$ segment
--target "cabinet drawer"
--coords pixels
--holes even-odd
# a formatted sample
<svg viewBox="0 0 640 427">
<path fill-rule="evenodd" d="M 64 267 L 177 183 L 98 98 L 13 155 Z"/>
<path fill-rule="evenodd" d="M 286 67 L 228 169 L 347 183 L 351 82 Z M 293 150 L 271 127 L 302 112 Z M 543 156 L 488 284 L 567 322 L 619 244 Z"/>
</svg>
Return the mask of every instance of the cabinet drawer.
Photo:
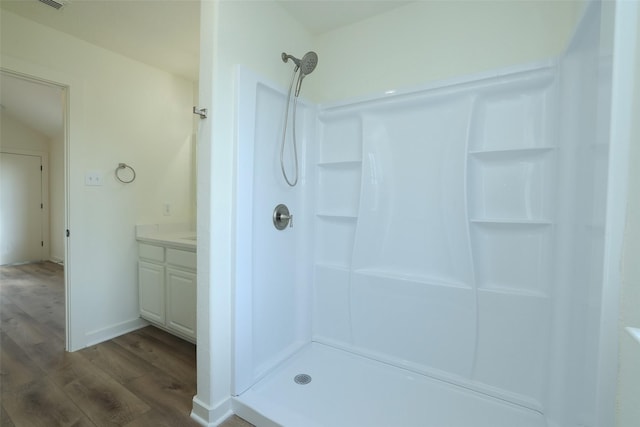
<svg viewBox="0 0 640 427">
<path fill-rule="evenodd" d="M 164 249 L 163 247 L 140 243 L 139 246 L 139 257 L 146 259 L 160 262 L 164 262 Z"/>
<path fill-rule="evenodd" d="M 196 270 L 196 261 L 197 257 L 195 252 L 186 251 L 177 249 L 167 248 L 167 252 L 166 255 L 168 264 L 191 269 Z"/>
</svg>

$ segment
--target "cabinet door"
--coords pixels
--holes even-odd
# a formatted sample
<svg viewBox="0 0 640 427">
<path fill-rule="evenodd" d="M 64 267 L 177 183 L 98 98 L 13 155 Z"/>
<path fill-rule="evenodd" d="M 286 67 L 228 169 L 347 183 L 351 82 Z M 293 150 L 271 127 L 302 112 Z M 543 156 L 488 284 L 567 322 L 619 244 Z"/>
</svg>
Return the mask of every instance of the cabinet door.
<svg viewBox="0 0 640 427">
<path fill-rule="evenodd" d="M 165 323 L 165 275 L 163 266 L 143 261 L 139 261 L 138 266 L 139 290 L 139 301 L 141 317 L 151 321 L 163 324 Z"/>
<path fill-rule="evenodd" d="M 167 267 L 167 327 L 174 329 L 187 336 L 196 339 L 196 274 L 191 272 L 181 270 Z"/>
</svg>

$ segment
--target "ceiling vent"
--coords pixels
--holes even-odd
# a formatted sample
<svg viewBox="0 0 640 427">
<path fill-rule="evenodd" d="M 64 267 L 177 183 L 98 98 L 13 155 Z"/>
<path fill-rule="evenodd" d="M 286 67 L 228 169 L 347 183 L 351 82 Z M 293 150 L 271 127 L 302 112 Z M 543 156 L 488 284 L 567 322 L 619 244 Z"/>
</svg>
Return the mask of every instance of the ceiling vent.
<svg viewBox="0 0 640 427">
<path fill-rule="evenodd" d="M 58 10 L 62 9 L 66 4 L 67 3 L 63 0 L 37 0 L 40 2 L 44 4 L 54 8 Z"/>
</svg>

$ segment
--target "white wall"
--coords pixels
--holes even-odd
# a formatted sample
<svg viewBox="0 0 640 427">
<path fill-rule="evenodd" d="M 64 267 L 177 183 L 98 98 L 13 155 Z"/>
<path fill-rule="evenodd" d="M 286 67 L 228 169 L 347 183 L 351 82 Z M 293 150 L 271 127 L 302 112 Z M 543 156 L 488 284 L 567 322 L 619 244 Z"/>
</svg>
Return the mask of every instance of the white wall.
<svg viewBox="0 0 640 427">
<path fill-rule="evenodd" d="M 200 105 L 210 108 L 210 119 L 203 120 L 199 131 L 198 188 L 198 299 L 198 394 L 194 400 L 194 415 L 210 422 L 228 415 L 229 406 L 231 359 L 231 297 L 234 281 L 232 270 L 235 260 L 232 254 L 235 249 L 233 234 L 235 153 L 234 126 L 235 115 L 234 106 L 235 65 L 240 63 L 283 86 L 287 84 L 292 72 L 292 64 L 284 64 L 279 56 L 284 50 L 298 55 L 312 49 L 311 36 L 275 2 L 253 1 L 223 2 L 202 2 L 201 15 L 201 34 Z"/>
<path fill-rule="evenodd" d="M 631 133 L 631 144 L 629 158 L 629 179 L 627 217 L 622 274 L 622 281 L 620 315 L 620 345 L 618 382 L 617 417 L 616 423 L 617 427 L 634 427 L 638 425 L 640 418 L 640 406 L 637 401 L 640 394 L 640 344 L 631 337 L 623 328 L 628 327 L 640 328 L 640 264 L 639 260 L 640 248 L 640 122 L 634 118 Z M 631 117 L 636 118 L 640 116 L 640 30 L 636 35 L 635 80 L 632 90 L 634 99 Z M 636 21 L 640 27 L 640 9 Z"/>
<path fill-rule="evenodd" d="M 420 84 L 431 81 L 545 59 L 558 54 L 563 50 L 574 28 L 583 6 L 583 1 L 417 1 L 378 16 L 318 36 L 314 44 L 319 56 L 318 67 L 305 82 L 305 87 L 312 98 L 320 102 L 331 101 Z"/>
<path fill-rule="evenodd" d="M 191 186 L 193 82 L 151 67 L 2 10 L 2 66 L 16 72 L 34 75 L 69 87 L 70 108 L 69 123 L 69 228 L 71 232 L 66 272 L 71 284 L 68 294 L 71 308 L 71 348 L 80 348 L 140 326 L 137 303 L 136 245 L 134 231 L 135 223 L 166 222 L 187 222 L 192 219 L 193 194 Z M 136 168 L 137 178 L 133 184 L 122 184 L 115 179 L 114 171 L 121 161 Z M 87 171 L 97 171 L 103 175 L 104 185 L 96 187 L 84 186 L 84 176 Z M 168 217 L 161 215 L 164 202 L 172 203 L 172 215 Z"/>
</svg>

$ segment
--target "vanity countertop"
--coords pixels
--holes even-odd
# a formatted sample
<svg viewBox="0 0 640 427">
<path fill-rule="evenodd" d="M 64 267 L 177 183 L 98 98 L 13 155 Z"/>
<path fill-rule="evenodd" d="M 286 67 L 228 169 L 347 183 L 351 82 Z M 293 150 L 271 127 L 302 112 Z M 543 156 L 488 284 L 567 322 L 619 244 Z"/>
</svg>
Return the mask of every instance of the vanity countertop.
<svg viewBox="0 0 640 427">
<path fill-rule="evenodd" d="M 195 251 L 197 246 L 196 232 L 185 227 L 181 230 L 182 227 L 171 227 L 159 225 L 155 225 L 151 226 L 136 226 L 136 240 L 141 242 Z"/>
</svg>

